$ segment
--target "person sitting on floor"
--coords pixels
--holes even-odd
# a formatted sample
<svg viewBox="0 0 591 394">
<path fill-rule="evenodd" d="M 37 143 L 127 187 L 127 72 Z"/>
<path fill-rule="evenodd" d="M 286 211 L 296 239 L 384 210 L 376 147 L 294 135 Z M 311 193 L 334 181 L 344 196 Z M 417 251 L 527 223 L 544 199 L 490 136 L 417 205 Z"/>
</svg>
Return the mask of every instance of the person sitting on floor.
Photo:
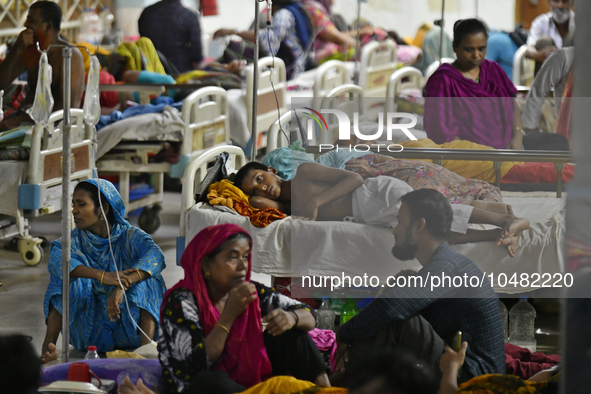
<svg viewBox="0 0 591 394">
<path fill-rule="evenodd" d="M 187 247 L 181 258 L 181 264 L 185 272 L 185 277 L 165 294 L 160 316 L 161 320 L 158 342 L 159 357 L 163 370 L 163 381 L 167 393 L 236 393 L 265 381 L 273 375 L 291 375 L 298 379 L 307 380 L 322 386 L 329 386 L 327 367 L 318 349 L 307 332 L 313 329 L 316 323 L 315 315 L 310 307 L 276 292 L 272 289 L 251 280 L 251 256 L 253 245 L 251 236 L 241 227 L 231 224 L 209 226 L 198 233 Z M 264 333 L 261 322 L 267 324 Z M 267 392 L 261 388 L 257 393 Z"/>
<path fill-rule="evenodd" d="M 498 63 L 486 60 L 488 32 L 483 23 L 476 19 L 458 20 L 454 25 L 454 37 L 453 46 L 458 59 L 450 64 L 444 64 L 429 78 L 426 88 L 424 119 L 427 136 L 436 143 L 443 143 L 458 139 L 470 141 L 497 149 L 542 149 L 550 145 L 559 150 L 565 145 L 568 151 L 568 141 L 563 136 L 551 134 L 529 137 L 523 135 L 521 113 L 515 102 L 516 88 Z M 546 143 L 551 140 L 551 144 Z"/>
<path fill-rule="evenodd" d="M 99 352 L 135 348 L 151 342 L 158 326 L 159 309 L 166 287 L 160 272 L 165 268 L 164 256 L 161 250 L 147 233 L 129 224 L 125 219 L 125 205 L 114 185 L 105 180 L 90 179 L 77 184 L 72 197 L 73 205 L 72 212 L 76 226 L 71 235 L 70 288 L 70 344 L 79 350 L 86 350 L 89 345 L 96 346 Z M 50 280 L 43 305 L 48 329 L 43 343 L 41 362 L 47 362 L 58 358 L 58 352 L 55 345 L 62 327 L 62 239 L 52 242 L 48 265 Z M 123 303 L 126 294 L 127 302 Z M 138 331 L 137 326 L 145 333 Z"/>
<path fill-rule="evenodd" d="M 349 378 L 375 354 L 388 349 L 401 349 L 411 352 L 436 372 L 446 344 L 450 344 L 456 333 L 461 330 L 464 339 L 471 344 L 466 353 L 466 362 L 460 371 L 459 381 L 463 381 L 487 373 L 504 373 L 505 364 L 502 322 L 497 298 L 486 276 L 481 287 L 460 286 L 456 287 L 448 283 L 433 289 L 421 285 L 401 287 L 389 288 L 381 297 L 374 300 L 357 315 L 338 328 L 337 335 L 337 346 L 338 374 L 330 377 L 333 385 L 346 385 Z M 391 253 L 399 260 L 417 259 L 423 268 L 415 275 L 425 281 L 431 276 L 474 277 L 483 278 L 483 273 L 471 260 L 453 250 L 447 242 L 452 224 L 453 212 L 449 203 L 442 194 L 432 189 L 420 189 L 404 195 L 397 217 L 399 222 L 393 231 L 395 243 Z"/>
<path fill-rule="evenodd" d="M 251 162 L 242 167 L 234 178 L 234 184 L 248 195 L 250 204 L 256 208 L 275 208 L 286 214 L 322 221 L 340 221 L 350 217 L 354 221 L 376 226 L 395 227 L 400 203 L 400 197 L 413 190 L 408 184 L 396 178 L 380 176 L 364 180 L 360 175 L 349 171 L 327 167 L 316 163 L 300 163 L 296 176 L 288 182 L 277 176 L 274 168 L 265 166 L 257 162 Z M 501 204 L 492 211 L 461 204 L 453 204 L 454 218 L 450 243 L 461 243 L 485 241 L 494 241 L 499 245 L 506 246 L 510 255 L 514 257 L 521 232 L 529 227 L 529 220 L 515 217 L 510 207 Z M 468 223 L 483 223 L 495 225 L 498 229 L 480 231 L 468 229 Z M 501 214 L 497 208 L 503 208 Z"/>
<path fill-rule="evenodd" d="M 15 79 L 26 71 L 27 72 L 28 90 L 22 108 L 0 122 L 0 131 L 10 130 L 21 125 L 33 125 L 33 121 L 25 111 L 32 106 L 39 76 L 39 63 L 41 55 L 36 48 L 37 43 L 41 50 L 47 50 L 48 63 L 52 68 L 51 89 L 54 100 L 53 111 L 62 110 L 64 105 L 63 90 L 63 59 L 61 46 L 71 46 L 71 44 L 60 37 L 60 28 L 62 17 L 61 7 L 53 1 L 39 1 L 31 5 L 24 25 L 26 29 L 20 33 L 15 43 L 4 61 L 0 63 L 0 88 L 5 90 Z M 72 108 L 80 108 L 81 100 L 85 85 L 84 81 L 85 75 L 84 60 L 80 51 L 76 48 L 72 48 L 70 85 L 71 89 L 70 103 Z M 53 47 L 47 49 L 51 45 L 58 45 Z"/>
</svg>

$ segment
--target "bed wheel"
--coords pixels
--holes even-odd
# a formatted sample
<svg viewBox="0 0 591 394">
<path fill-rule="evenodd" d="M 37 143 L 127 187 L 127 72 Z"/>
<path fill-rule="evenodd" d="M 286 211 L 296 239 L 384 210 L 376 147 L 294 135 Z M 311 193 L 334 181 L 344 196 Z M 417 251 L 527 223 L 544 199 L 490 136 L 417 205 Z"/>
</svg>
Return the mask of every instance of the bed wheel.
<svg viewBox="0 0 591 394">
<path fill-rule="evenodd" d="M 147 233 L 151 234 L 158 230 L 161 224 L 159 214 L 162 209 L 160 205 L 156 204 L 150 208 L 145 208 L 141 214 L 138 221 L 139 227 Z"/>
<path fill-rule="evenodd" d="M 32 266 L 36 266 L 42 259 L 44 254 L 43 250 L 41 246 L 41 240 L 36 238 L 31 238 L 27 239 L 22 239 L 18 241 L 19 251 L 23 260 L 27 265 Z"/>
</svg>

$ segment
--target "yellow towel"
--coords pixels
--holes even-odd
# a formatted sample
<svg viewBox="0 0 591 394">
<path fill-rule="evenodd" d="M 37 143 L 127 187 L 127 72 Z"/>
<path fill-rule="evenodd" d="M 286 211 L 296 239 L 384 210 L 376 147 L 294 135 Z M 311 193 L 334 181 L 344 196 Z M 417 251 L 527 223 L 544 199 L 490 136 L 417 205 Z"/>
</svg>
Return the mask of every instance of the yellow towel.
<svg viewBox="0 0 591 394">
<path fill-rule="evenodd" d="M 472 161 L 450 160 L 445 160 L 441 163 L 443 167 L 464 177 L 482 180 L 491 183 L 495 181 L 495 171 L 493 167 L 493 162 L 489 161 Z M 490 150 L 494 150 L 494 148 L 478 144 L 464 140 L 456 140 L 441 144 L 437 144 L 433 141 L 429 139 L 422 139 L 418 140 L 411 140 L 402 142 L 401 145 L 406 148 L 432 148 L 455 149 L 467 149 Z M 501 177 L 505 176 L 514 165 L 524 163 L 504 162 L 501 171 Z M 433 162 L 430 160 L 424 160 L 422 161 Z"/>
<path fill-rule="evenodd" d="M 259 227 L 265 227 L 273 221 L 285 218 L 285 214 L 274 208 L 268 208 L 258 209 L 251 206 L 249 202 L 249 197 L 240 189 L 231 182 L 227 180 L 223 180 L 209 186 L 207 197 L 210 204 L 215 205 L 221 205 L 232 209 L 241 215 L 249 217 L 253 225 Z"/>
<path fill-rule="evenodd" d="M 120 55 L 128 58 L 127 69 L 139 71 L 143 70 L 162 74 L 166 74 L 163 66 L 156 52 L 156 50 L 151 40 L 145 37 L 141 37 L 137 42 L 123 42 L 116 48 L 116 52 Z"/>
</svg>

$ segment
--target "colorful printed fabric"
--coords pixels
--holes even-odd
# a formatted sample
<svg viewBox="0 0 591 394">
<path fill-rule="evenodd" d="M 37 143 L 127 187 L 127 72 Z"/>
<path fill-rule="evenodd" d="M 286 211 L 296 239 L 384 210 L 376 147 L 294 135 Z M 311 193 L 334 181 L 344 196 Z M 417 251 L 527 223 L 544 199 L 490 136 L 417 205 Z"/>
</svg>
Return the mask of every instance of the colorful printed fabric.
<svg viewBox="0 0 591 394">
<path fill-rule="evenodd" d="M 293 13 L 284 8 L 276 12 L 273 16 L 273 21 L 271 27 L 260 30 L 260 45 L 271 52 L 283 60 L 286 66 L 288 79 L 293 79 L 303 72 L 308 58 L 304 45 L 298 38 L 296 31 L 296 19 Z"/>
<path fill-rule="evenodd" d="M 253 225 L 259 227 L 265 227 L 273 221 L 285 218 L 285 214 L 274 208 L 267 208 L 259 209 L 255 208 L 250 205 L 248 196 L 241 190 L 235 186 L 228 180 L 223 180 L 213 184 L 209 187 L 207 196 L 208 200 L 211 205 L 222 205 L 234 210 L 241 215 L 249 217 Z"/>
<path fill-rule="evenodd" d="M 423 188 L 430 188 L 440 191 L 453 204 L 464 204 L 469 205 L 474 200 L 486 200 L 502 202 L 502 195 L 498 188 L 484 181 L 463 177 L 438 165 L 421 161 L 397 160 L 375 163 L 378 157 L 374 154 L 360 158 L 349 160 L 346 165 L 345 169 L 359 174 L 365 179 L 385 175 L 394 177 L 407 183 L 415 190 Z"/>
<path fill-rule="evenodd" d="M 86 350 L 89 345 L 97 346 L 99 352 L 111 351 L 117 348 L 123 349 L 134 348 L 141 346 L 141 335 L 134 325 L 132 319 L 139 325 L 140 308 L 146 310 L 158 321 L 159 317 L 159 309 L 166 286 L 160 273 L 165 267 L 164 254 L 147 233 L 130 225 L 125 219 L 125 207 L 122 199 L 113 184 L 105 180 L 100 180 L 100 190 L 110 204 L 116 220 L 111 229 L 112 259 L 108 241 L 84 230 L 74 229 L 71 234 L 71 251 L 70 272 L 80 265 L 108 272 L 119 271 L 133 268 L 149 272 L 151 277 L 135 284 L 126 292 L 129 305 L 129 309 L 124 301 L 120 306 L 122 317 L 114 322 L 109 321 L 107 313 L 107 301 L 115 286 L 101 285 L 100 281 L 86 278 L 72 278 L 70 282 L 70 342 L 76 349 Z M 62 270 L 61 257 L 62 243 L 61 238 L 52 242 L 48 266 L 50 278 L 43 305 L 46 320 L 49 312 L 49 304 L 53 305 L 62 315 Z M 92 179 L 85 181 L 99 187 L 98 180 Z"/>
<path fill-rule="evenodd" d="M 326 38 L 330 31 L 338 31 L 329 15 L 329 11 L 321 4 L 314 0 L 305 0 L 302 4 L 309 16 L 313 26 L 316 36 L 314 40 L 314 58 L 316 62 L 320 64 L 328 60 L 347 60 L 353 58 L 355 52 L 355 48 L 349 48 L 346 59 L 343 53 L 343 49 L 335 43 L 328 41 Z"/>
<path fill-rule="evenodd" d="M 458 174 L 463 177 L 477 179 L 492 183 L 495 182 L 496 174 L 493 166 L 493 162 L 489 161 L 473 161 L 451 160 L 442 160 L 442 166 L 447 169 Z M 418 140 L 411 140 L 399 143 L 405 148 L 430 148 L 459 149 L 492 150 L 493 148 L 465 140 L 455 140 L 441 144 L 437 144 L 430 139 L 422 139 Z M 517 164 L 522 164 L 522 162 L 503 162 L 501 170 L 501 179 Z M 423 161 L 432 162 L 429 159 Z"/>
<path fill-rule="evenodd" d="M 532 382 L 524 380 L 516 376 L 510 375 L 488 374 L 476 377 L 460 385 L 456 394 L 542 394 L 544 389 L 548 386 L 548 382 Z"/>
</svg>

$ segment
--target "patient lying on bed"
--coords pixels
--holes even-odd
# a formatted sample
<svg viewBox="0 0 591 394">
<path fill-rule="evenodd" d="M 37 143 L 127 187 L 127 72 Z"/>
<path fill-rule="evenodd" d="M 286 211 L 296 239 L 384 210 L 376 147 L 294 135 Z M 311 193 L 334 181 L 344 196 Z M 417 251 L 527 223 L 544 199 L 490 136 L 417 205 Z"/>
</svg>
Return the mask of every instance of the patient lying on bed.
<svg viewBox="0 0 591 394">
<path fill-rule="evenodd" d="M 395 227 L 400 197 L 413 190 L 408 184 L 395 178 L 381 176 L 365 180 L 358 174 L 344 170 L 326 167 L 316 163 L 302 163 L 299 167 L 296 175 L 290 182 L 277 177 L 275 169 L 253 161 L 240 169 L 234 180 L 234 184 L 250 196 L 249 201 L 254 208 L 275 208 L 286 214 L 322 221 L 339 221 L 346 220 L 378 226 Z M 510 255 L 514 257 L 521 232 L 529 227 L 528 219 L 515 217 L 510 207 L 501 203 L 489 203 L 483 209 L 461 204 L 452 204 L 454 215 L 450 243 L 463 243 L 485 241 L 495 241 L 498 246 L 506 246 Z M 476 230 L 468 229 L 469 223 L 491 224 L 499 228 L 490 230 Z"/>
</svg>

